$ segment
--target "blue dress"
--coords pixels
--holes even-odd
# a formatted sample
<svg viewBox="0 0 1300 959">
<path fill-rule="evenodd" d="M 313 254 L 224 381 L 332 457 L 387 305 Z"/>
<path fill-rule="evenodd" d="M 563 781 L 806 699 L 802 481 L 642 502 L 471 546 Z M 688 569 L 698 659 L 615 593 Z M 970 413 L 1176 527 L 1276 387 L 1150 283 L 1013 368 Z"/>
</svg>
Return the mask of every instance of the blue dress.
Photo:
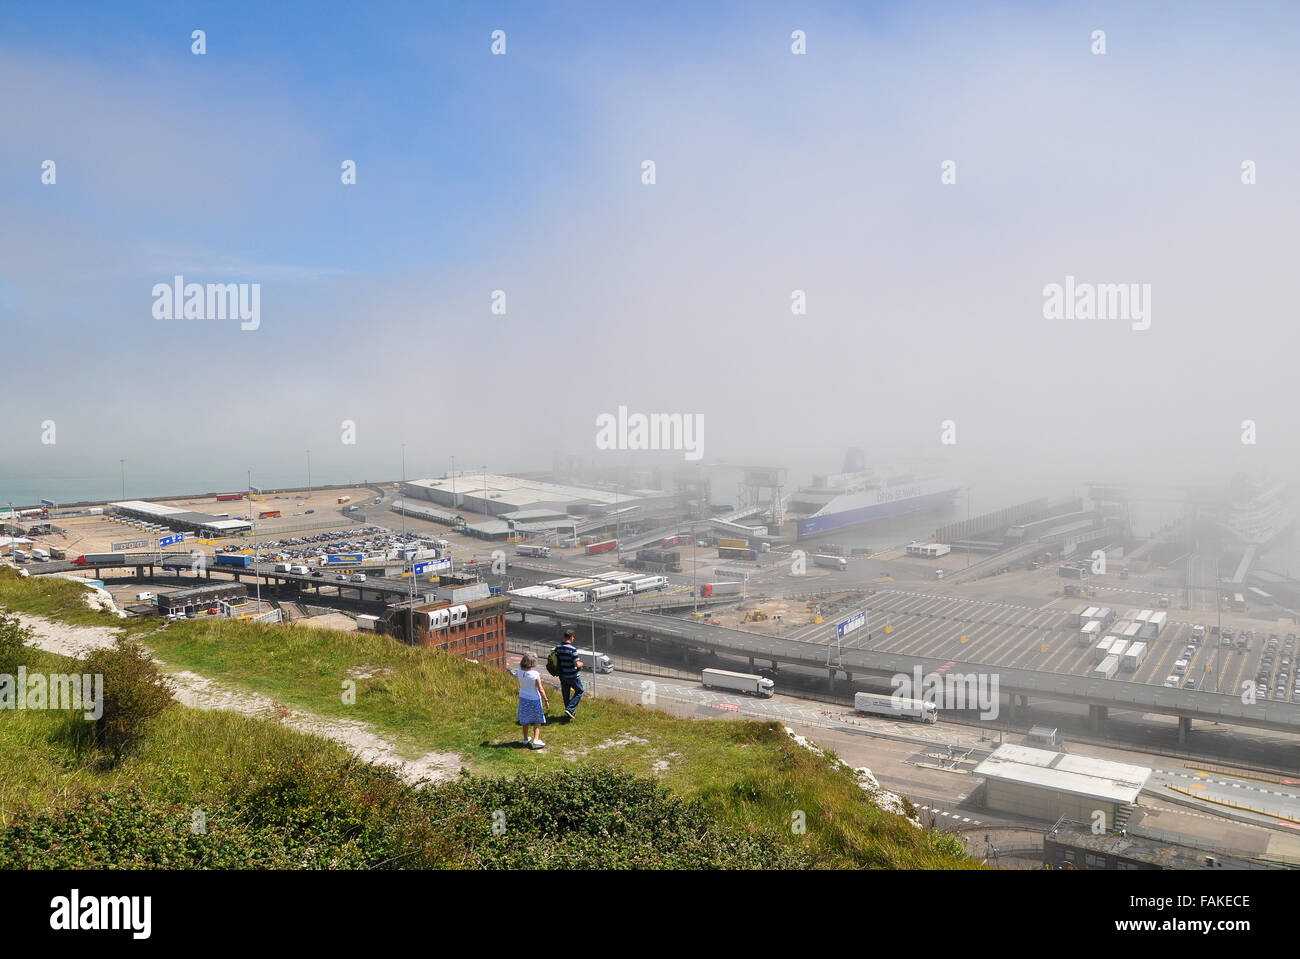
<svg viewBox="0 0 1300 959">
<path fill-rule="evenodd" d="M 546 725 L 546 719 L 541 700 L 534 685 L 530 681 L 526 687 L 521 680 L 517 718 L 518 724 L 522 726 L 531 725 Z M 538 675 L 534 672 L 534 676 Z"/>
</svg>

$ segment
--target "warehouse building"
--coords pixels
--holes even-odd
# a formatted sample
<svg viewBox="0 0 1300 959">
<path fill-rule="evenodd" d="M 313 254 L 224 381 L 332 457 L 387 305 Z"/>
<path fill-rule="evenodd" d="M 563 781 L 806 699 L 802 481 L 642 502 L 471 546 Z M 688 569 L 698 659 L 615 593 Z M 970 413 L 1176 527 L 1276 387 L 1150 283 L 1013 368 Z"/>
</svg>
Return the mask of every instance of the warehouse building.
<svg viewBox="0 0 1300 959">
<path fill-rule="evenodd" d="M 506 514 L 525 513 L 589 515 L 602 513 L 608 509 L 651 504 L 660 505 L 672 504 L 674 497 L 662 491 L 635 489 L 613 490 L 553 483 L 527 478 L 488 473 L 458 472 L 455 476 L 407 481 L 401 484 L 403 495 L 413 500 L 424 500 L 455 511 L 465 511 L 502 517 Z"/>
<path fill-rule="evenodd" d="M 1003 744 L 973 770 L 975 775 L 985 777 L 981 802 L 986 808 L 1038 820 L 1055 821 L 1062 818 L 1091 823 L 1099 809 L 1104 813 L 1107 829 L 1119 820 L 1121 810 L 1136 803 L 1141 790 L 1152 772 L 1151 768 L 1017 744 Z"/>
</svg>

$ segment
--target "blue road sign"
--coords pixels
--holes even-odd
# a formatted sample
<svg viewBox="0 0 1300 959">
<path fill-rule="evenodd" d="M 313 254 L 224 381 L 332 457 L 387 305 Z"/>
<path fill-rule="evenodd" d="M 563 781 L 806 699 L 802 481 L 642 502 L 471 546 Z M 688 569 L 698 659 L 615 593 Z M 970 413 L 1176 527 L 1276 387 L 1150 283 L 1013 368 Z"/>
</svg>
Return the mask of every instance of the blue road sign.
<svg viewBox="0 0 1300 959">
<path fill-rule="evenodd" d="M 841 639 L 849 633 L 865 626 L 866 624 L 866 613 L 864 611 L 858 613 L 846 620 L 839 623 L 837 627 L 837 636 Z"/>
<path fill-rule="evenodd" d="M 159 547 L 169 546 L 184 540 L 184 533 L 179 533 L 163 538 L 159 540 Z"/>
</svg>

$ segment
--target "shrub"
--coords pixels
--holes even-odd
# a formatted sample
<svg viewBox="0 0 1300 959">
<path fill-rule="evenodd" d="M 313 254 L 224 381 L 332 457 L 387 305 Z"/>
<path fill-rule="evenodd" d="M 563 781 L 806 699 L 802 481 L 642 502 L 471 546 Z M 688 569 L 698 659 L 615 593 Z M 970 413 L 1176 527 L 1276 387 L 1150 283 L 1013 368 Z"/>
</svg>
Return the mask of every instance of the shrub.
<svg viewBox="0 0 1300 959">
<path fill-rule="evenodd" d="M 171 686 L 146 649 L 136 640 L 120 637 L 113 648 L 93 651 L 85 660 L 85 668 L 91 675 L 103 675 L 103 713 L 92 725 L 96 745 L 105 749 L 117 760 L 143 737 L 148 721 L 173 704 Z"/>
<path fill-rule="evenodd" d="M 17 616 L 0 611 L 0 673 L 14 674 L 20 664 L 25 662 L 23 650 L 32 637 L 32 629 L 23 626 Z"/>
</svg>

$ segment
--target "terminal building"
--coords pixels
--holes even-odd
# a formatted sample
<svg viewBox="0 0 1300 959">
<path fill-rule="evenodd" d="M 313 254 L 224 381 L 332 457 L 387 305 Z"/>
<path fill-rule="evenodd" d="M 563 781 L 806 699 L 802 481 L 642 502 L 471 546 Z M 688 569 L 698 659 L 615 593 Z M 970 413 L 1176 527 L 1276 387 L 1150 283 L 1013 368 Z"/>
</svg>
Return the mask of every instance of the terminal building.
<svg viewBox="0 0 1300 959">
<path fill-rule="evenodd" d="M 567 515 L 601 516 L 613 510 L 635 507 L 670 506 L 676 501 L 672 494 L 656 490 L 630 489 L 613 490 L 553 483 L 534 479 L 488 473 L 459 472 L 434 479 L 419 479 L 401 483 L 403 495 L 413 501 L 426 501 L 453 512 L 466 511 L 505 519 L 512 518 L 522 521 L 543 521 Z"/>
<path fill-rule="evenodd" d="M 1144 785 L 1152 773 L 1151 768 L 1019 744 L 1001 745 L 973 770 L 974 775 L 984 777 L 982 804 L 987 808 L 1028 818 L 1053 822 L 1063 818 L 1088 823 L 1093 823 L 1097 809 L 1103 811 L 1107 830 L 1126 817 L 1126 810 L 1135 804 Z"/>
<path fill-rule="evenodd" d="M 253 531 L 252 523 L 244 519 L 227 518 L 186 510 L 171 506 L 143 501 L 123 501 L 108 504 L 114 513 L 136 520 L 158 525 L 174 532 L 190 532 L 215 538 L 235 535 Z"/>
<path fill-rule="evenodd" d="M 1043 861 L 1046 868 L 1077 870 L 1195 870 L 1218 869 L 1251 870 L 1285 868 L 1280 866 L 1198 849 L 1194 847 L 1138 835 L 1106 833 L 1094 834 L 1087 823 L 1062 820 L 1044 836 Z"/>
</svg>

